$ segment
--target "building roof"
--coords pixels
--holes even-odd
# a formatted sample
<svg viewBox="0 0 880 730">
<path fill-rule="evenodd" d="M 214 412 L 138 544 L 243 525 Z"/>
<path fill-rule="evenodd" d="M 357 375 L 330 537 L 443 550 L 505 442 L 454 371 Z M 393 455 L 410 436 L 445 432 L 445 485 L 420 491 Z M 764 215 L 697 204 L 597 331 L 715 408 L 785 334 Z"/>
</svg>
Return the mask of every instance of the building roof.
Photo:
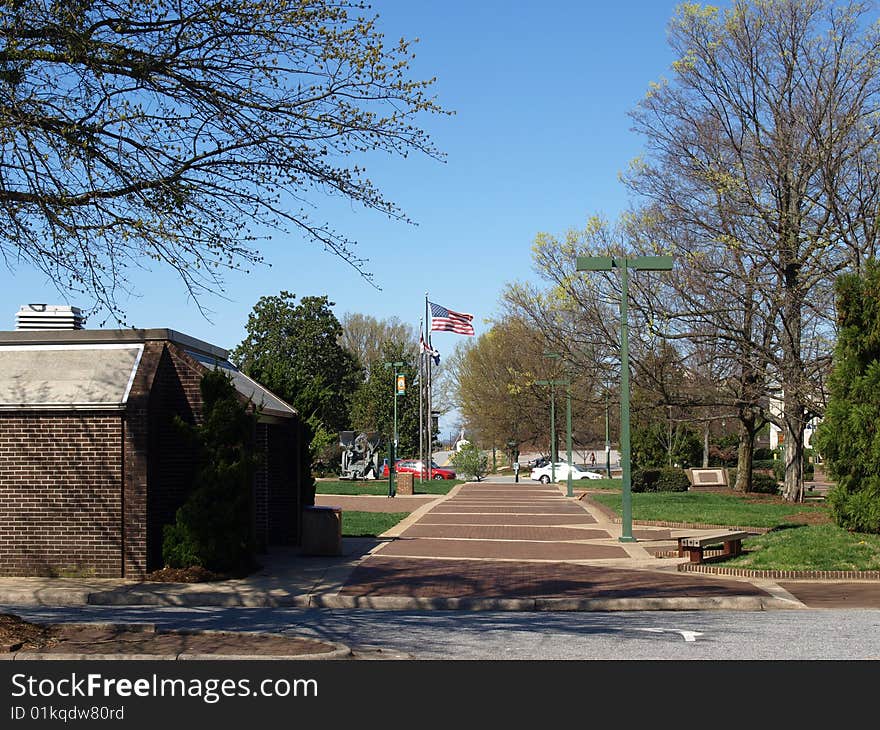
<svg viewBox="0 0 880 730">
<path fill-rule="evenodd" d="M 152 341 L 171 341 L 187 349 L 199 352 L 225 360 L 228 356 L 228 351 L 206 342 L 168 328 L 88 330 L 55 330 L 33 331 L 22 330 L 12 331 L 0 331 L 0 346 L 11 344 L 17 345 L 30 344 L 117 344 L 140 343 Z"/>
<path fill-rule="evenodd" d="M 295 409 L 270 391 L 240 371 L 226 359 L 212 358 L 201 353 L 187 350 L 187 354 L 209 368 L 218 367 L 229 375 L 236 390 L 254 403 L 261 412 L 271 415 L 290 416 L 297 414 Z"/>
<path fill-rule="evenodd" d="M 133 379 L 144 348 L 143 344 L 29 345 L 5 345 L 0 345 L 0 409 L 122 409 L 126 404 Z"/>
<path fill-rule="evenodd" d="M 169 341 L 179 345 L 184 352 L 205 367 L 219 367 L 229 374 L 236 389 L 265 415 L 289 418 L 296 414 L 295 409 L 270 391 L 242 373 L 228 359 L 228 351 L 171 329 L 116 330 L 0 331 L 0 410 L 61 409 L 124 409 L 145 343 L 152 341 Z"/>
</svg>

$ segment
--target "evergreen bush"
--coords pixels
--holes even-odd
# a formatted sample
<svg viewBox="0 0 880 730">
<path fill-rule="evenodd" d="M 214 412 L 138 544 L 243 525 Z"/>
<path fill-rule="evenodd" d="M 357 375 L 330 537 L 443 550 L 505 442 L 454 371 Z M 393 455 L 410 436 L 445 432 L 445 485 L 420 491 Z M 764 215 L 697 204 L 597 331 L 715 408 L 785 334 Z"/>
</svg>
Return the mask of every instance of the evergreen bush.
<svg viewBox="0 0 880 730">
<path fill-rule="evenodd" d="M 163 559 L 167 567 L 184 568 L 199 566 L 217 573 L 239 573 L 251 570 L 254 564 L 253 506 L 252 501 L 254 471 L 256 464 L 254 440 L 256 417 L 241 400 L 228 375 L 216 369 L 205 374 L 200 383 L 203 405 L 203 422 L 194 426 L 177 419 L 177 424 L 183 438 L 191 445 L 196 456 L 194 480 L 187 501 L 176 511 L 176 522 L 163 528 Z"/>
<path fill-rule="evenodd" d="M 829 399 L 824 418 L 813 437 L 812 443 L 822 455 L 830 476 L 837 483 L 828 496 L 828 504 L 838 526 L 855 531 L 880 533 L 880 430 L 876 427 L 880 419 L 880 266 L 876 260 L 868 260 L 862 275 L 846 274 L 839 277 L 835 283 L 838 332 L 838 340 L 834 351 L 832 371 L 828 382 Z"/>
<path fill-rule="evenodd" d="M 460 474 L 466 477 L 471 477 L 479 482 L 488 472 L 488 456 L 484 453 L 473 443 L 468 443 L 462 447 L 460 451 L 455 452 L 450 459 L 457 472 L 457 476 Z"/>
</svg>

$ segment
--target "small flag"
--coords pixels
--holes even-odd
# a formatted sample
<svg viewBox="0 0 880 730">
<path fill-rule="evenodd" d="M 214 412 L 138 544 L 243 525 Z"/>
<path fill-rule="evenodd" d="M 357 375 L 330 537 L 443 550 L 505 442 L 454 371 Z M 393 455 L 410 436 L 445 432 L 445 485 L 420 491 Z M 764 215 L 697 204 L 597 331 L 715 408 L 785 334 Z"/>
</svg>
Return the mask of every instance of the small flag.
<svg viewBox="0 0 880 730">
<path fill-rule="evenodd" d="M 440 359 L 440 354 L 438 350 L 427 343 L 424 339 L 423 335 L 420 333 L 420 347 L 421 351 L 430 355 L 435 365 L 439 365 Z"/>
<path fill-rule="evenodd" d="M 467 335 L 475 335 L 474 329 L 471 323 L 473 318 L 472 314 L 459 313 L 445 308 L 439 305 L 429 302 L 431 310 L 431 331 L 450 331 L 458 334 Z"/>
</svg>

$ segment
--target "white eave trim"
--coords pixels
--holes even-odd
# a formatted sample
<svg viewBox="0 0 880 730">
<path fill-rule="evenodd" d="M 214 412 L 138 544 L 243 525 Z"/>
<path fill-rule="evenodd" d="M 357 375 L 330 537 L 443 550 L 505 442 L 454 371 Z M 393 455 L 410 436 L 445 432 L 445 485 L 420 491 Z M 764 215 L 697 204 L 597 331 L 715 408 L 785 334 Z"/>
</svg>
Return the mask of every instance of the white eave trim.
<svg viewBox="0 0 880 730">
<path fill-rule="evenodd" d="M 27 410 L 32 411 L 122 411 L 126 410 L 126 403 L 91 403 L 73 404 L 65 402 L 49 404 L 44 403 L 38 404 L 0 404 L 0 412 L 19 411 Z"/>
</svg>

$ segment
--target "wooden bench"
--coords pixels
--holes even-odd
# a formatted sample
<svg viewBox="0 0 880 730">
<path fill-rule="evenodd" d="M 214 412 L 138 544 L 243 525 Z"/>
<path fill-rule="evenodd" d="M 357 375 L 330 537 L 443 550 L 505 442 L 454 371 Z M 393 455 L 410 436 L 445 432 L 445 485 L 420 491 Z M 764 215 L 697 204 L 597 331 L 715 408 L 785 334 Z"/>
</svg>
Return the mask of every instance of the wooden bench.
<svg viewBox="0 0 880 730">
<path fill-rule="evenodd" d="M 735 557 L 741 553 L 741 541 L 751 534 L 743 531 L 725 531 L 699 536 L 678 537 L 678 553 L 679 557 L 689 556 L 691 563 L 703 563 L 704 548 L 715 545 L 723 545 L 723 557 Z"/>
</svg>

